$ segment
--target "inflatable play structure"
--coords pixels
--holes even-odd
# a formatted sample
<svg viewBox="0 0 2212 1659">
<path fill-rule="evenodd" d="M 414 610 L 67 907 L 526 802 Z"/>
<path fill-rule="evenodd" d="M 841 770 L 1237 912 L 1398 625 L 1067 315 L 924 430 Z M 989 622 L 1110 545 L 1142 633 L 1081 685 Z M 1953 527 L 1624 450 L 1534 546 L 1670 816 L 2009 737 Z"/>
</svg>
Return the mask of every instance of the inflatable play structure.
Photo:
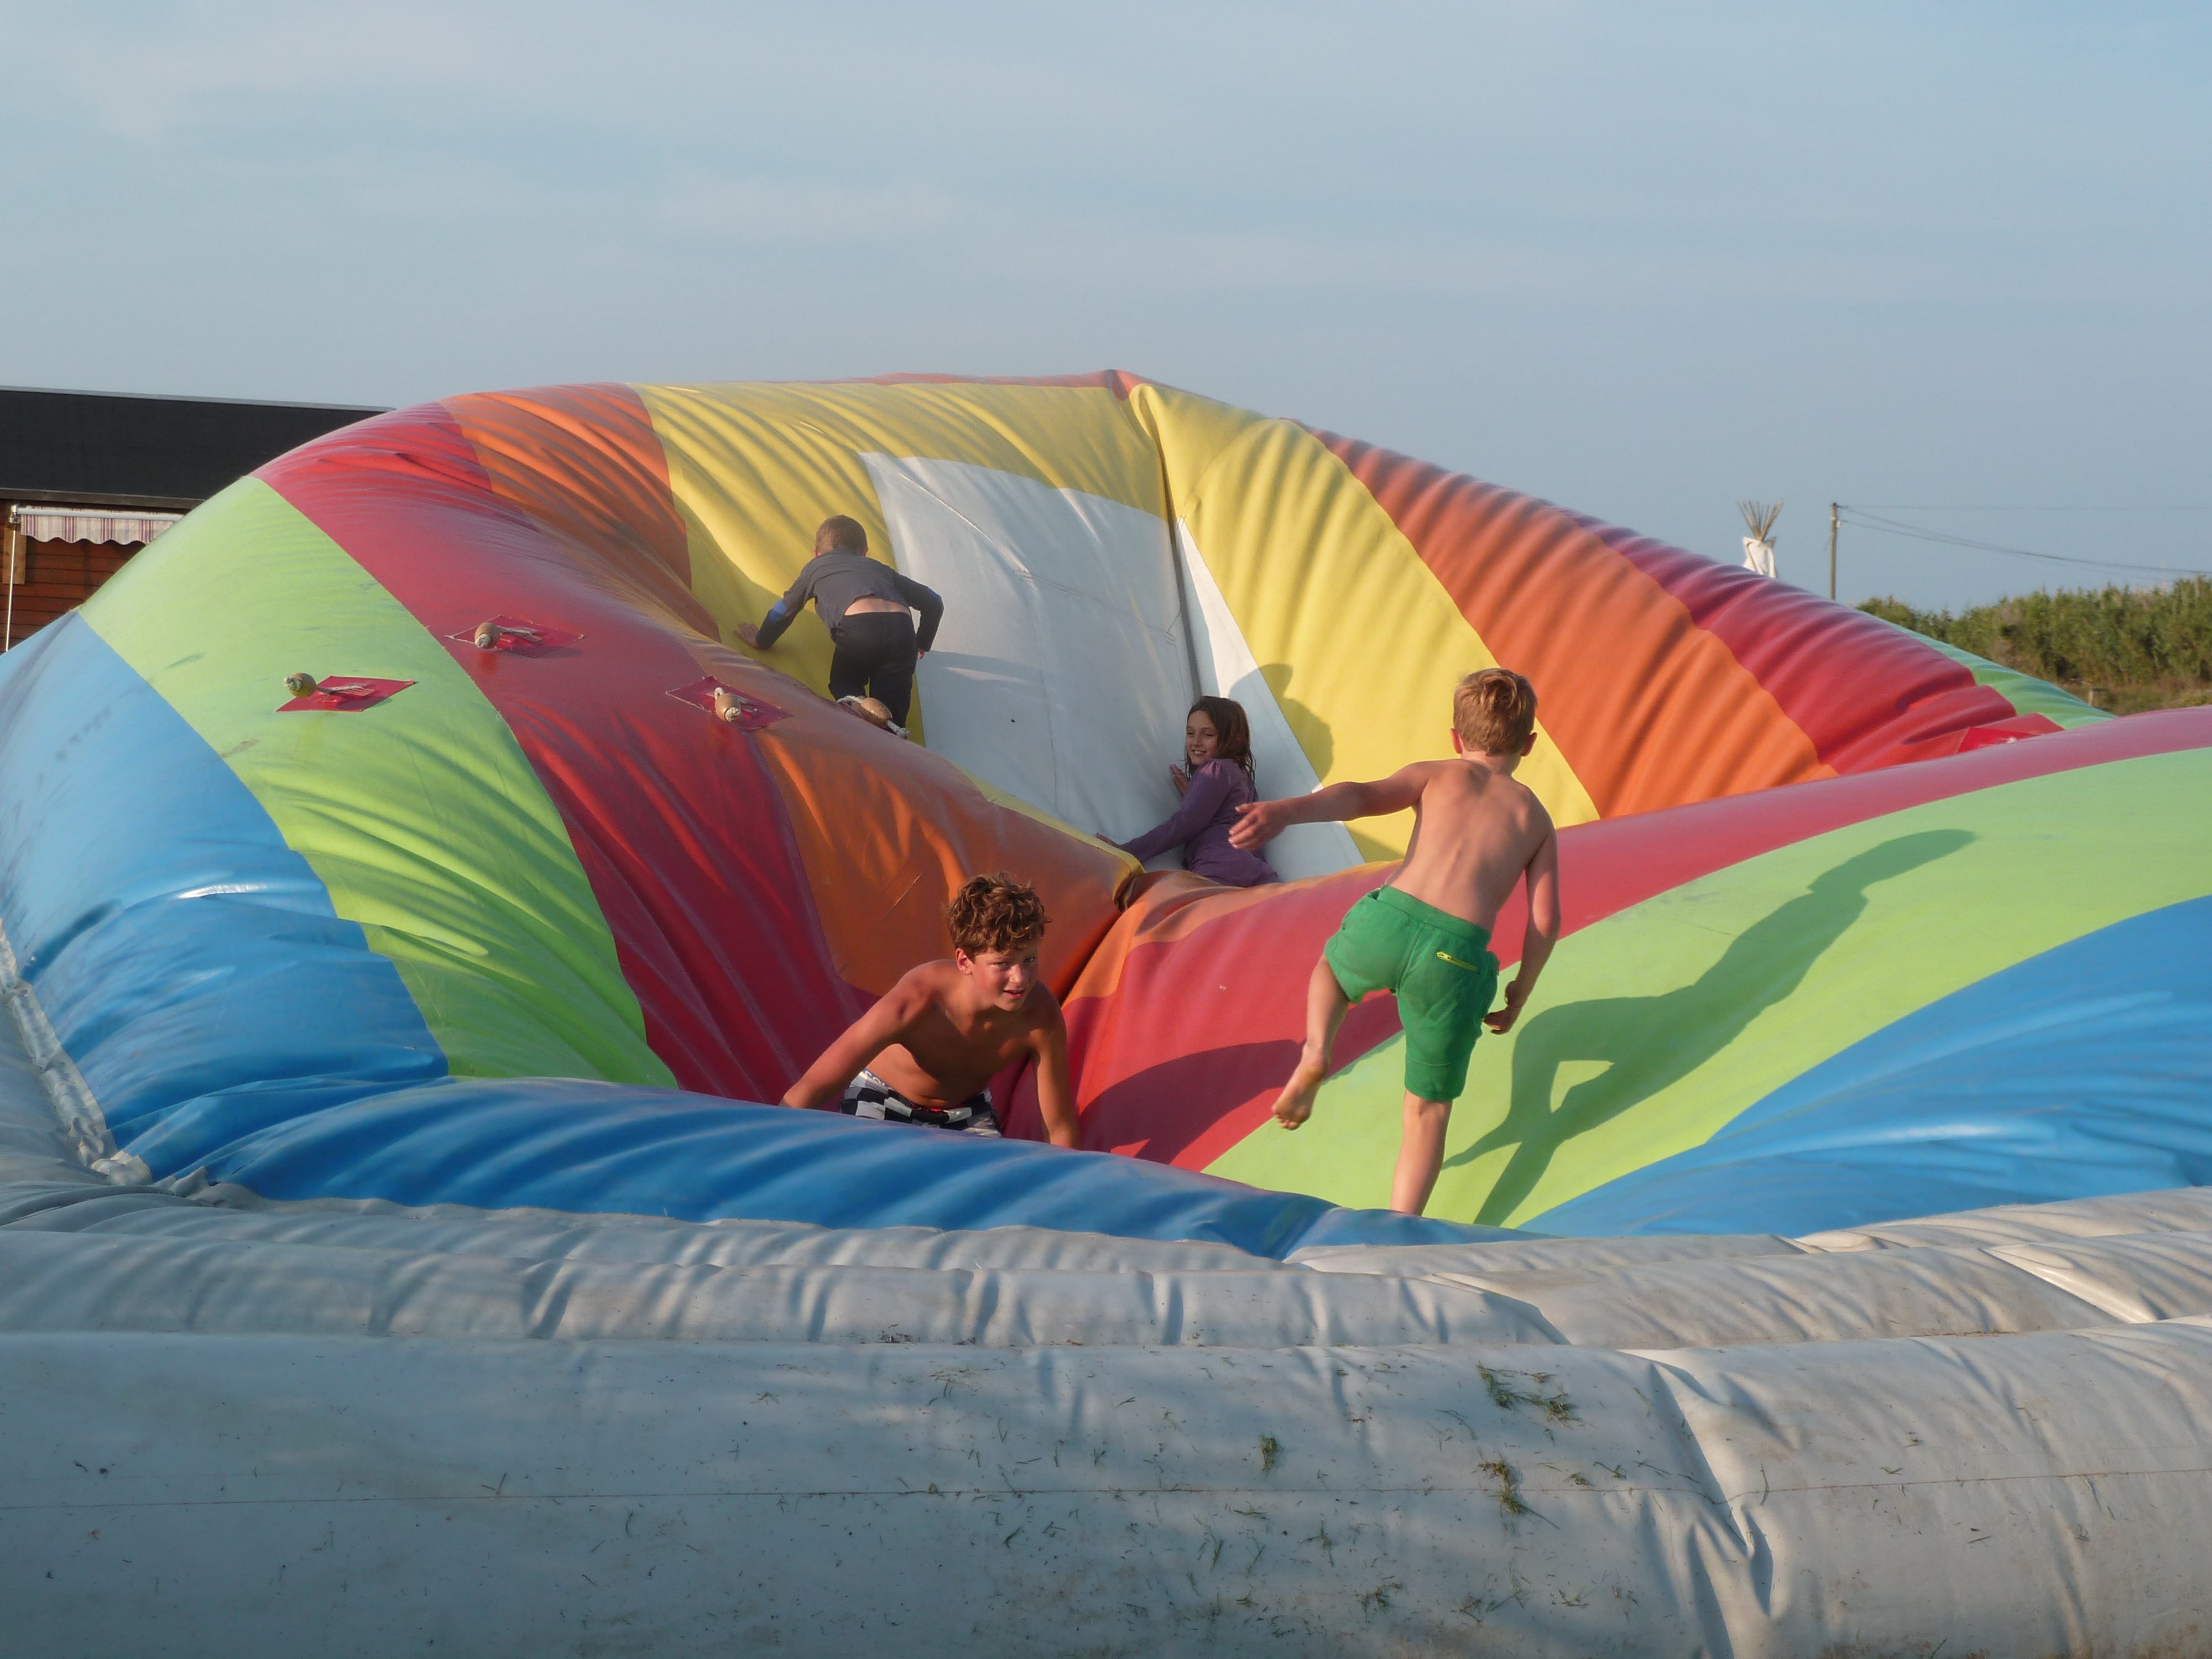
<svg viewBox="0 0 2212 1659">
<path fill-rule="evenodd" d="M 1064 380 L 567 387 L 457 398 L 368 421 L 281 458 L 200 508 L 76 612 L 0 661 L 0 1613 L 28 1651 L 288 1653 L 911 1652 L 2183 1653 L 2212 1643 L 2198 1582 L 2212 1516 L 2212 709 L 2111 719 L 2064 693 L 1768 580 L 1355 441 L 1112 373 Z M 1521 1026 L 1479 1047 L 1428 1219 L 1381 1212 L 1396 1143 L 1401 1045 L 1389 998 L 1355 1010 L 1312 1123 L 1290 1136 L 1267 1120 L 1297 1045 L 1305 973 L 1346 905 L 1387 878 L 1410 823 L 1298 828 L 1267 848 L 1282 884 L 1227 890 L 1111 848 L 1166 815 L 1184 709 L 1202 691 L 1247 707 L 1263 794 L 1287 795 L 1443 751 L 1451 684 L 1492 662 L 1527 673 L 1542 698 L 1528 781 L 1559 822 L 1567 933 Z M 1039 886 L 1087 1151 L 1042 1146 L 1029 1079 L 1001 1077 L 1002 1143 L 764 1106 L 906 967 L 944 952 L 940 906 L 965 874 L 1004 869 Z M 741 644 L 836 512 L 947 601 L 905 742 L 827 701 L 828 639 L 809 614 L 769 653 Z"/>
</svg>

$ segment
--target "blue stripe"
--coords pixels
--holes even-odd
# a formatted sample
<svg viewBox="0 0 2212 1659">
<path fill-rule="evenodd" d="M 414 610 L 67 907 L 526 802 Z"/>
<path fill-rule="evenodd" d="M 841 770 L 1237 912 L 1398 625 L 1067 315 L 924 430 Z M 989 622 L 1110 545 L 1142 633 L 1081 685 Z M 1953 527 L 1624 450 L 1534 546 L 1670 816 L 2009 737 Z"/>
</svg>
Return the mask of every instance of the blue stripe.
<svg viewBox="0 0 2212 1659">
<path fill-rule="evenodd" d="M 1548 1211 L 1534 1224 L 1547 1231 L 1577 1234 L 1755 1231 L 1802 1232 L 2006 1203 L 2045 1201 L 2212 1182 L 2212 897 L 2163 908 L 2100 930 L 1970 986 L 1861 1041 L 1758 1102 L 1704 1145 L 1643 1169 Z"/>
<path fill-rule="evenodd" d="M 376 1199 L 410 1206 L 441 1204 L 658 1215 L 697 1221 L 726 1218 L 791 1220 L 849 1229 L 906 1225 L 963 1229 L 1024 1225 L 1144 1239 L 1216 1241 L 1272 1258 L 1313 1244 L 1456 1243 L 1509 1234 L 1382 1212 L 1344 1210 L 1314 1197 L 1265 1191 L 1160 1164 L 776 1107 L 738 1104 L 699 1095 L 583 1080 L 452 1079 L 365 1100 L 271 1128 L 224 1150 L 208 1164 L 211 1178 L 235 1182 L 271 1200 Z"/>
<path fill-rule="evenodd" d="M 161 1176 L 191 1169 L 216 1148 L 263 1127 L 371 1092 L 442 1076 L 446 1061 L 390 960 L 370 950 L 359 927 L 336 916 L 327 890 L 231 769 L 79 616 L 71 613 L 0 659 L 0 913 L 24 974 L 123 1144 Z"/>
<path fill-rule="evenodd" d="M 618 1085 L 544 1079 L 456 1081 L 392 963 L 334 911 L 327 890 L 222 758 L 93 630 L 73 615 L 0 659 L 0 909 L 26 975 L 121 1141 L 161 1176 L 201 1168 L 274 1198 L 344 1197 L 689 1218 L 762 1217 L 848 1226 L 1028 1224 L 1146 1238 L 1212 1240 L 1276 1256 L 1303 1243 L 1437 1242 L 1494 1233 L 1334 1206 L 1157 1165 Z"/>
</svg>

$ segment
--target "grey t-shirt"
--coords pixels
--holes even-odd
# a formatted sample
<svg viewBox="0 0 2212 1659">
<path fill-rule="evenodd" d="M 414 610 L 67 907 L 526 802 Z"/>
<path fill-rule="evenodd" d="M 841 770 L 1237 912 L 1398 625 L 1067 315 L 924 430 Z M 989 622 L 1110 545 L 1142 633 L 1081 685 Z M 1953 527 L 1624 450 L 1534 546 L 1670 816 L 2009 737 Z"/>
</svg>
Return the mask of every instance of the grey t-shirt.
<svg viewBox="0 0 2212 1659">
<path fill-rule="evenodd" d="M 892 599 L 921 614 L 916 640 L 917 650 L 927 651 L 932 647 L 943 612 L 943 600 L 933 590 L 860 552 L 838 550 L 813 556 L 795 581 L 768 614 L 758 629 L 757 644 L 763 648 L 772 646 L 811 599 L 833 635 L 846 611 L 859 599 L 868 597 Z"/>
</svg>

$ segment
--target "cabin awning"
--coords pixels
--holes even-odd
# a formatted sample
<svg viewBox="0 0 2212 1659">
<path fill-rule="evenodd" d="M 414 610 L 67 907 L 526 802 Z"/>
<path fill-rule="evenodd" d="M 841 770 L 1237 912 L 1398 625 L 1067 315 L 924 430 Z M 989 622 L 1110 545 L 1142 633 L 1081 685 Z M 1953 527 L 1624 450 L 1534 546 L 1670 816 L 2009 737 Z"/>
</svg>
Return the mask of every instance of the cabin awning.
<svg viewBox="0 0 2212 1659">
<path fill-rule="evenodd" d="M 38 506 L 20 506 L 9 511 L 9 521 L 27 540 L 136 545 L 148 544 L 180 520 L 182 514 L 140 512 L 120 513 L 106 508 Z"/>
</svg>

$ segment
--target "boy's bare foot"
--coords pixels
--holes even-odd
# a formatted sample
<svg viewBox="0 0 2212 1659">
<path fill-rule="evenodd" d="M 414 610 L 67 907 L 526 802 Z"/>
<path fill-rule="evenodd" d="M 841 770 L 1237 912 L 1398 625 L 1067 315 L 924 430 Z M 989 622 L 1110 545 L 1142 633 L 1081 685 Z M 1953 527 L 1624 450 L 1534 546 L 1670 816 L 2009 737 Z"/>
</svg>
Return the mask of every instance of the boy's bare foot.
<svg viewBox="0 0 2212 1659">
<path fill-rule="evenodd" d="M 1325 1067 L 1311 1064 L 1302 1059 L 1272 1108 L 1275 1119 L 1286 1129 L 1295 1130 L 1310 1117 L 1319 1087 L 1325 1078 Z"/>
</svg>

